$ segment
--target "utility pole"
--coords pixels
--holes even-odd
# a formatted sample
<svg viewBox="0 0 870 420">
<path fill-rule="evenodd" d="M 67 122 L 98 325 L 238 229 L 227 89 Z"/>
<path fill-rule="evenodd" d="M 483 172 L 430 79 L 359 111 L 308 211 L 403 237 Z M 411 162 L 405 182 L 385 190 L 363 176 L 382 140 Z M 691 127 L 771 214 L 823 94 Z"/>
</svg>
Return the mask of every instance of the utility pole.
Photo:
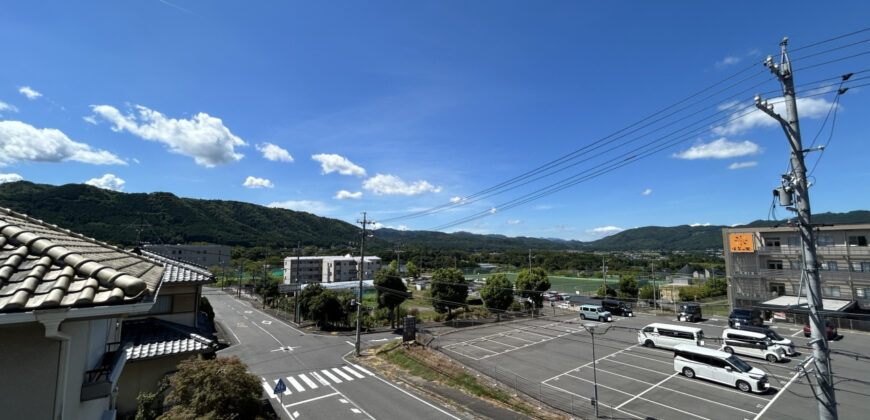
<svg viewBox="0 0 870 420">
<path fill-rule="evenodd" d="M 366 212 L 363 212 L 363 221 L 356 221 L 362 225 L 362 235 L 361 248 L 360 263 L 358 268 L 359 284 L 357 306 L 356 338 L 355 343 L 355 356 L 360 357 L 361 322 L 362 299 L 363 291 L 363 275 L 365 266 L 364 265 L 365 239 L 367 235 L 366 230 L 366 226 L 375 222 L 366 220 Z"/>
<path fill-rule="evenodd" d="M 829 354 L 829 347 L 826 339 L 825 318 L 821 311 L 822 307 L 821 285 L 816 254 L 816 243 L 811 224 L 811 214 L 804 154 L 811 150 L 803 150 L 800 132 L 794 85 L 793 73 L 787 51 L 787 37 L 781 41 L 781 59 L 779 64 L 774 63 L 772 56 L 768 56 L 764 64 L 780 80 L 787 114 L 785 119 L 774 111 L 773 104 L 769 104 L 758 95 L 755 96 L 756 107 L 778 121 L 781 125 L 790 144 L 792 173 L 783 175 L 783 186 L 777 190 L 782 205 L 791 205 L 791 194 L 795 196 L 799 232 L 802 240 L 804 269 L 808 285 L 808 303 L 810 315 L 811 337 L 810 343 L 813 348 L 813 360 L 816 382 L 813 386 L 818 404 L 819 418 L 823 420 L 833 420 L 838 418 Z"/>
<path fill-rule="evenodd" d="M 241 262 L 238 267 L 239 267 L 238 272 L 238 298 L 241 298 L 242 278 L 242 267 Z"/>
<path fill-rule="evenodd" d="M 607 269 L 606 260 L 603 256 L 602 261 L 602 262 L 603 283 L 605 292 L 605 296 L 606 298 L 606 294 L 607 286 L 606 279 Z"/>
<path fill-rule="evenodd" d="M 400 256 L 404 251 L 400 249 L 393 250 L 397 256 L 397 271 L 399 275 L 399 276 L 401 280 L 401 263 Z"/>
<path fill-rule="evenodd" d="M 653 299 L 654 311 L 654 315 L 657 315 L 657 287 L 656 282 L 654 276 L 654 263 L 655 262 L 651 263 L 651 276 L 650 276 L 653 283 Z"/>
<path fill-rule="evenodd" d="M 529 274 L 531 274 L 532 268 L 532 260 L 531 249 L 529 249 L 528 259 L 529 261 Z"/>
<path fill-rule="evenodd" d="M 299 305 L 299 294 L 301 290 L 301 284 L 299 280 L 300 260 L 300 243 L 297 241 L 296 256 L 295 279 L 299 289 L 296 290 L 295 295 L 295 301 L 296 301 L 294 317 L 296 323 L 298 324 L 300 320 L 299 319 L 300 306 Z"/>
</svg>

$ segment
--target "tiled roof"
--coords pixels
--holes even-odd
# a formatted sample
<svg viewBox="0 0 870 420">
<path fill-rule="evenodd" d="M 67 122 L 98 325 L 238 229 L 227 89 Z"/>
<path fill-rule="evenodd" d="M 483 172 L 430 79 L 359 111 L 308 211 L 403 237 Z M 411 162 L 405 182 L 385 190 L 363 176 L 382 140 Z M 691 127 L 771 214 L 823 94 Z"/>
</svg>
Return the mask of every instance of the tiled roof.
<svg viewBox="0 0 870 420">
<path fill-rule="evenodd" d="M 164 273 L 162 265 L 139 256 L 30 217 L 0 207 L 0 313 L 62 307 L 83 307 L 141 301 L 145 296 L 153 296 Z"/>
<path fill-rule="evenodd" d="M 142 360 L 173 355 L 204 353 L 216 350 L 216 342 L 202 335 L 196 329 L 167 321 L 154 318 L 125 321 L 122 328 L 122 346 L 126 348 L 128 361 Z"/>
<path fill-rule="evenodd" d="M 163 256 L 159 254 L 140 249 L 141 255 L 164 265 L 165 269 L 163 276 L 163 283 L 180 284 L 211 283 L 215 282 L 213 274 L 205 268 L 194 264 Z"/>
</svg>

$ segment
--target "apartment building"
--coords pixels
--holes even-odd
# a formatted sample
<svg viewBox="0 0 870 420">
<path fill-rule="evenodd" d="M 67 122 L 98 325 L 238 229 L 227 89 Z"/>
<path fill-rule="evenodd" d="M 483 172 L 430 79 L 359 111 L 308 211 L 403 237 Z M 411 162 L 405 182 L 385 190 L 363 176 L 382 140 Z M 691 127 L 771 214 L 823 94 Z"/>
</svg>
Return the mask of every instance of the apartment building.
<svg viewBox="0 0 870 420">
<path fill-rule="evenodd" d="M 759 306 L 774 310 L 781 308 L 788 310 L 806 308 L 806 283 L 801 281 L 803 259 L 801 239 L 797 227 L 790 226 L 774 227 L 744 227 L 723 229 L 723 237 L 727 277 L 729 284 L 729 296 L 732 306 Z M 823 302 L 825 311 L 850 312 L 870 309 L 870 247 L 867 242 L 870 237 L 870 224 L 819 226 L 815 232 Z"/>
<path fill-rule="evenodd" d="M 284 284 L 299 283 L 330 283 L 357 280 L 360 261 L 360 257 L 347 256 L 286 257 L 284 261 Z M 370 280 L 374 278 L 374 273 L 381 268 L 381 258 L 374 256 L 366 256 L 363 266 L 363 279 Z"/>
<path fill-rule="evenodd" d="M 177 244 L 173 245 L 155 244 L 145 244 L 142 249 L 180 261 L 190 262 L 203 267 L 208 267 L 219 266 L 225 268 L 230 268 L 230 261 L 231 247 L 222 245 L 191 245 Z"/>
</svg>

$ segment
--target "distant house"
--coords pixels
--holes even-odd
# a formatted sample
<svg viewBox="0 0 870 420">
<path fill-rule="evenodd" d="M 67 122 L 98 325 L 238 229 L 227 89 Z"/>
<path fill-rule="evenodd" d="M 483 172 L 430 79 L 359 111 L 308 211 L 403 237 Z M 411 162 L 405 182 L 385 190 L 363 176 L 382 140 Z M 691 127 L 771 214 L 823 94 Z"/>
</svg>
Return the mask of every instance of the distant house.
<svg viewBox="0 0 870 420">
<path fill-rule="evenodd" d="M 219 266 L 223 268 L 229 268 L 231 250 L 230 246 L 209 244 L 199 245 L 175 244 L 176 245 L 161 244 L 148 244 L 143 247 L 146 251 L 169 257 L 177 261 L 193 263 L 203 267 L 208 267 Z"/>
<path fill-rule="evenodd" d="M 94 240 L 33 218 L 0 207 L 0 356 L 0 370 L 5 380 L 0 381 L 3 415 L 16 418 L 113 419 L 116 415 L 115 395 L 118 391 L 118 382 L 129 356 L 127 349 L 121 346 L 123 318 L 151 310 L 165 271 L 161 263 Z"/>
<path fill-rule="evenodd" d="M 149 311 L 132 316 L 123 322 L 121 343 L 127 354 L 127 364 L 119 380 L 119 391 L 117 403 L 119 413 L 135 412 L 137 405 L 136 397 L 141 392 L 155 392 L 160 379 L 167 374 L 175 371 L 179 362 L 196 354 L 213 354 L 217 347 L 211 326 L 201 314 L 199 308 L 202 286 L 216 281 L 213 274 L 203 267 L 150 252 L 136 250 L 144 257 L 165 267 L 159 291 L 159 296 Z"/>
<path fill-rule="evenodd" d="M 360 257 L 353 257 L 349 255 L 343 256 L 325 256 L 287 257 L 284 261 L 284 284 L 303 283 L 327 283 L 353 281 L 359 278 Z M 381 258 L 374 256 L 366 256 L 363 265 L 363 280 L 370 280 L 374 278 L 374 273 L 381 268 Z"/>
<path fill-rule="evenodd" d="M 678 271 L 675 274 L 672 278 L 672 284 L 679 286 L 684 286 L 693 284 L 697 276 L 697 274 L 692 267 L 687 264 Z"/>
</svg>

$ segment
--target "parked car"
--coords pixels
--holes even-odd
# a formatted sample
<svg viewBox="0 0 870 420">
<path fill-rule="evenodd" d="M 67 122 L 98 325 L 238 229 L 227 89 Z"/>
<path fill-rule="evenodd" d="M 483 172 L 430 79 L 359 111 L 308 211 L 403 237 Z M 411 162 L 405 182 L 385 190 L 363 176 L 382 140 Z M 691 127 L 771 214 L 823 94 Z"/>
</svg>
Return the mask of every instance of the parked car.
<svg viewBox="0 0 870 420">
<path fill-rule="evenodd" d="M 679 344 L 685 344 L 699 346 L 704 346 L 704 333 L 700 328 L 665 324 L 654 323 L 646 326 L 638 332 L 638 343 L 648 347 L 660 347 L 673 348 Z"/>
<path fill-rule="evenodd" d="M 608 299 L 603 299 L 602 302 L 602 306 L 607 310 L 613 314 L 623 316 L 632 317 L 633 315 L 631 306 L 622 301 L 618 300 Z"/>
<path fill-rule="evenodd" d="M 678 320 L 688 322 L 696 322 L 702 320 L 702 313 L 701 306 L 696 303 L 690 303 L 681 305 L 680 310 L 677 317 Z"/>
<path fill-rule="evenodd" d="M 759 327 L 747 325 L 742 325 L 736 328 L 736 329 L 754 332 L 763 334 L 769 338 L 773 343 L 781 347 L 787 356 L 794 356 L 798 354 L 795 350 L 794 343 L 789 339 L 783 337 L 774 330 L 766 326 L 762 327 Z"/>
<path fill-rule="evenodd" d="M 701 378 L 733 386 L 744 392 L 755 392 L 760 393 L 765 392 L 769 387 L 768 377 L 761 369 L 753 367 L 734 355 L 724 352 L 696 346 L 681 344 L 675 347 L 674 362 L 674 370 L 688 378 Z"/>
<path fill-rule="evenodd" d="M 838 333 L 837 327 L 831 325 L 829 321 L 825 320 L 826 340 L 832 340 L 837 337 Z M 803 330 L 804 334 L 807 338 L 811 336 L 811 328 L 809 323 L 806 323 Z"/>
<path fill-rule="evenodd" d="M 765 334 L 743 330 L 733 329 L 725 329 L 722 334 L 723 346 L 718 350 L 733 354 L 738 354 L 765 359 L 772 363 L 780 361 L 785 358 L 785 351 L 779 346 L 773 343 Z"/>
<path fill-rule="evenodd" d="M 763 326 L 764 324 L 762 317 L 761 311 L 757 309 L 748 309 L 738 308 L 731 311 L 728 322 L 730 328 L 736 328 L 742 325 Z"/>
<path fill-rule="evenodd" d="M 603 322 L 605 321 L 610 322 L 612 321 L 612 317 L 611 313 L 605 310 L 602 306 L 598 305 L 587 305 L 581 305 L 579 309 L 580 317 L 582 320 L 589 319 L 595 319 Z"/>
</svg>

